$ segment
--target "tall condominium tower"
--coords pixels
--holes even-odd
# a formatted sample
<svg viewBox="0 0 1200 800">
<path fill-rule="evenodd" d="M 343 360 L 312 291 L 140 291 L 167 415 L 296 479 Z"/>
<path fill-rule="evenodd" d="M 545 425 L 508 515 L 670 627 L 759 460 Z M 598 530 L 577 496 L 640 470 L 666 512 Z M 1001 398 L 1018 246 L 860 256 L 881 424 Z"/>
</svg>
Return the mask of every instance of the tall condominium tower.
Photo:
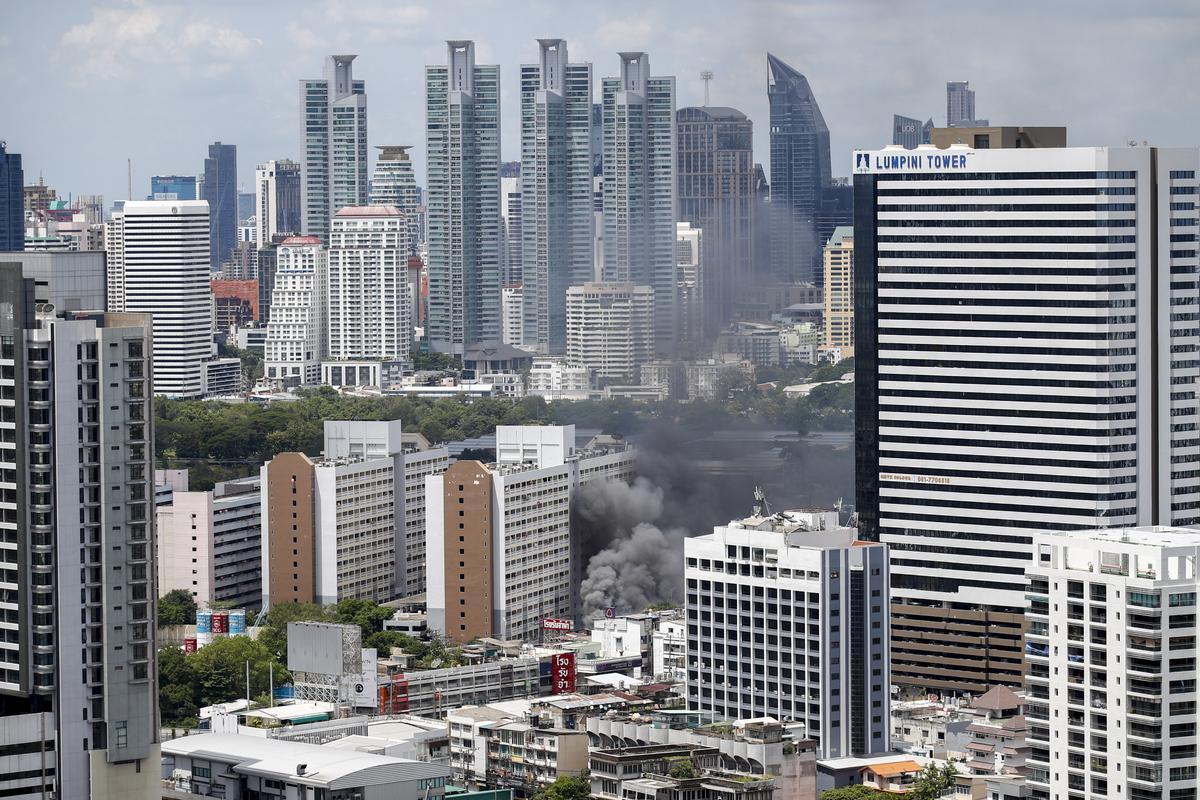
<svg viewBox="0 0 1200 800">
<path fill-rule="evenodd" d="M 901 115 L 894 115 L 893 120 L 892 138 L 891 143 L 895 145 L 900 145 L 908 149 L 913 149 L 922 144 L 930 144 L 930 135 L 934 126 L 932 118 L 923 123 L 918 119 L 906 117 Z"/>
<path fill-rule="evenodd" d="M 975 115 L 975 92 L 969 88 L 969 82 L 963 81 L 951 81 L 946 83 L 947 105 L 947 127 L 984 127 L 988 126 L 988 120 L 978 120 Z"/>
<path fill-rule="evenodd" d="M 589 283 L 567 289 L 567 356 L 572 363 L 581 364 L 594 371 L 599 378 L 633 381 L 638 375 L 639 367 L 654 358 L 655 294 L 651 287 L 624 283 Z"/>
<path fill-rule="evenodd" d="M 24 250 L 24 199 L 22 163 L 20 154 L 7 152 L 6 142 L 0 141 L 0 252 L 11 252 Z"/>
<path fill-rule="evenodd" d="M 475 64 L 474 44 L 470 41 L 447 42 L 448 64 L 426 66 L 427 218 L 429 313 L 426 336 L 434 350 L 461 355 L 468 345 L 500 339 L 500 200 L 499 196 L 500 128 L 499 66 Z"/>
<path fill-rule="evenodd" d="M 301 172 L 299 163 L 286 159 L 269 161 L 257 167 L 255 177 L 255 195 L 257 224 L 255 228 L 255 245 L 257 249 L 266 248 L 276 236 L 300 233 L 301 225 Z"/>
<path fill-rule="evenodd" d="M 201 199 L 208 202 L 210 225 L 210 258 L 212 271 L 218 269 L 229 257 L 238 239 L 237 229 L 239 218 L 237 211 L 237 165 L 236 146 L 216 142 L 208 146 L 208 156 L 204 162 L 204 177 Z"/>
<path fill-rule="evenodd" d="M 7 485 L 0 539 L 5 633 L 0 640 L 0 796 L 21 798 L 68 797 L 152 797 L 159 789 L 158 691 L 155 663 L 155 538 L 153 528 L 153 421 L 150 386 L 151 323 L 147 315 L 70 312 L 60 317 L 37 313 L 33 278 L 24 277 L 18 264 L 0 263 L 0 301 L 8 312 L 0 318 L 0 383 L 6 402 L 0 463 Z M 207 219 L 199 243 L 207 258 Z"/>
<path fill-rule="evenodd" d="M 774 718 L 803 724 L 805 737 L 816 741 L 819 758 L 835 758 L 887 752 L 890 742 L 887 642 L 888 549 L 881 544 L 858 541 L 855 529 L 839 526 L 837 512 L 791 511 L 763 516 L 757 508 L 754 515 L 716 528 L 713 533 L 684 540 L 688 627 L 687 656 L 687 695 L 689 709 L 728 719 Z"/>
<path fill-rule="evenodd" d="M 705 334 L 713 337 L 732 316 L 734 288 L 753 281 L 754 247 L 754 166 L 752 148 L 753 124 L 741 111 L 725 107 L 689 107 L 678 110 L 678 194 L 680 219 L 702 229 L 704 238 L 703 315 Z"/>
<path fill-rule="evenodd" d="M 839 226 L 827 242 L 823 252 L 824 276 L 824 347 L 836 350 L 838 359 L 854 356 L 854 284 L 853 280 L 854 242 L 852 226 Z"/>
<path fill-rule="evenodd" d="M 199 397 L 202 393 L 202 362 L 212 355 L 212 296 L 210 284 L 209 251 L 201 246 L 210 239 L 208 202 L 202 201 L 127 201 L 106 229 L 108 311 L 152 314 L 154 331 L 153 354 L 153 392 L 173 397 Z"/>
<path fill-rule="evenodd" d="M 410 145 L 375 146 L 380 151 L 371 180 L 370 206 L 394 206 L 404 213 L 409 245 L 409 255 L 416 255 L 424 236 L 420 219 L 421 199 L 409 153 Z"/>
<path fill-rule="evenodd" d="M 286 238 L 277 248 L 270 318 L 264 353 L 264 374 L 267 379 L 277 381 L 288 387 L 316 383 L 320 381 L 320 362 L 326 352 L 328 258 L 326 250 L 319 239 L 308 236 Z"/>
<path fill-rule="evenodd" d="M 403 212 L 392 206 L 345 207 L 334 216 L 330 233 L 327 301 L 328 309 L 328 357 L 335 360 L 372 359 L 382 360 L 407 359 L 410 354 L 413 334 L 407 270 L 408 251 L 407 228 Z"/>
<path fill-rule="evenodd" d="M 343 207 L 365 205 L 368 201 L 367 103 L 364 80 L 353 80 L 352 65 L 355 55 L 334 55 L 326 57 L 323 78 L 300 80 L 302 163 L 301 196 L 303 233 L 327 240 L 331 217 Z"/>
<path fill-rule="evenodd" d="M 826 189 L 831 183 L 829 131 L 806 77 L 773 55 L 768 54 L 768 97 L 770 109 L 771 265 L 776 279 L 783 282 L 816 282 L 822 243 L 818 233 L 818 217 Z"/>
<path fill-rule="evenodd" d="M 501 276 L 502 286 L 520 285 L 523 276 L 522 261 L 523 236 L 522 231 L 522 195 L 520 186 L 521 180 L 519 176 L 513 177 L 501 176 L 501 185 Z M 518 322 L 523 326 L 523 319 Z"/>
<path fill-rule="evenodd" d="M 655 348 L 664 353 L 672 352 L 675 327 L 675 294 L 676 154 L 675 77 L 651 77 L 648 55 L 641 52 L 620 53 L 620 76 L 603 79 L 604 134 L 603 183 L 604 223 L 602 280 L 650 286 L 653 291 Z"/>
<path fill-rule="evenodd" d="M 561 353 L 565 347 L 565 304 L 567 287 L 593 278 L 592 146 L 592 64 L 570 64 L 564 39 L 539 39 L 539 61 L 521 67 L 522 136 L 521 201 L 523 246 L 521 261 L 524 305 L 524 345 L 541 353 Z"/>
<path fill-rule="evenodd" d="M 893 682 L 943 691 L 980 691 L 995 683 L 1020 684 L 1025 569 L 1033 563 L 1032 531 L 1144 525 L 1185 525 L 1200 522 L 1197 434 L 1197 201 L 1200 149 L 1066 148 L 974 150 L 960 146 L 855 152 L 856 489 L 860 531 L 892 546 Z"/>
</svg>

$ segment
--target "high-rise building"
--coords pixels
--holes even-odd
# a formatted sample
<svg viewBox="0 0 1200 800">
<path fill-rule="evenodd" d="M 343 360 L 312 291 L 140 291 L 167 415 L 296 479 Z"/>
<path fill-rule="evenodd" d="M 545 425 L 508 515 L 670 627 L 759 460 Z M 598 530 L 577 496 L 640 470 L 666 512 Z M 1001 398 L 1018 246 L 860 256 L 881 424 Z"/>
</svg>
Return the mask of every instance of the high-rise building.
<svg viewBox="0 0 1200 800">
<path fill-rule="evenodd" d="M 734 287 L 754 280 L 754 240 L 755 194 L 752 144 L 753 124 L 741 111 L 725 107 L 687 107 L 677 111 L 678 141 L 678 183 L 679 219 L 703 230 L 705 272 L 702 282 L 704 334 L 712 337 L 732 318 Z"/>
<path fill-rule="evenodd" d="M 40 252 L 27 250 L 23 252 L 0 253 L 0 262 L 13 262 L 21 265 L 24 277 L 34 279 L 36 302 L 53 304 L 55 314 L 67 311 L 101 311 L 106 309 L 105 286 L 105 261 L 103 252 Z"/>
<path fill-rule="evenodd" d="M 476 64 L 473 41 L 448 41 L 448 64 L 426 66 L 427 220 L 429 304 L 426 338 L 435 351 L 462 355 L 468 345 L 500 338 L 500 111 L 499 66 Z"/>
<path fill-rule="evenodd" d="M 108 311 L 150 313 L 153 319 L 153 393 L 175 397 L 199 397 L 203 392 L 202 363 L 212 353 L 212 309 L 210 251 L 201 244 L 210 241 L 208 202 L 202 201 L 127 201 L 106 227 Z"/>
<path fill-rule="evenodd" d="M 914 149 L 922 144 L 929 144 L 931 132 L 934 127 L 933 120 L 930 119 L 923 123 L 919 119 L 906 117 L 898 114 L 893 116 L 892 144 L 902 146 L 908 149 Z"/>
<path fill-rule="evenodd" d="M 655 294 L 651 287 L 624 283 L 589 283 L 567 289 L 567 356 L 570 361 L 593 370 L 597 378 L 613 380 L 633 380 L 639 373 L 639 366 L 654 358 L 654 326 Z"/>
<path fill-rule="evenodd" d="M 36 184 L 27 185 L 23 187 L 23 196 L 24 212 L 25 216 L 48 213 L 57 199 L 57 193 L 53 188 L 46 185 L 40 175 Z"/>
<path fill-rule="evenodd" d="M 278 259 L 278 248 L 281 241 L 292 237 L 283 237 L 277 241 L 271 242 L 265 247 L 258 249 L 255 258 L 257 269 L 255 276 L 259 284 L 259 318 L 262 323 L 268 323 L 271 316 L 271 309 Z"/>
<path fill-rule="evenodd" d="M 1025 661 L 1026 717 L 1028 728 L 1027 786 L 1032 798 L 1186 798 L 1197 794 L 1196 710 L 1197 605 L 1200 532 L 1194 527 L 1152 527 L 1043 533 L 1033 532 L 1034 559 L 1027 568 Z"/>
<path fill-rule="evenodd" d="M 770 108 L 771 265 L 776 279 L 783 282 L 816 282 L 822 241 L 818 236 L 817 219 L 826 189 L 832 181 L 829 131 L 806 77 L 773 55 L 768 54 L 768 96 Z"/>
<path fill-rule="evenodd" d="M 715 528 L 711 534 L 684 539 L 687 622 L 687 695 L 689 709 L 726 719 L 771 718 L 804 724 L 804 737 L 816 741 L 818 758 L 838 758 L 888 752 L 890 745 L 888 654 L 888 547 L 858 540 L 854 528 L 840 527 L 837 512 L 788 511 L 776 516 L 756 508 L 753 516 Z"/>
<path fill-rule="evenodd" d="M 1032 531 L 1140 525 L 1185 525 L 1200 522 L 1196 393 L 1198 336 L 1195 324 L 1197 249 L 1176 237 L 1194 238 L 1200 222 L 1196 203 L 1200 149 L 1068 148 L 974 150 L 958 145 L 945 150 L 892 148 L 855 154 L 856 491 L 861 533 L 892 546 L 892 682 L 951 692 L 979 692 L 994 684 L 1020 685 L 1025 570 L 1033 561 Z"/>
<path fill-rule="evenodd" d="M 208 146 L 208 156 L 204 162 L 204 180 L 202 188 L 202 199 L 208 202 L 210 225 L 210 262 L 212 271 L 218 269 L 231 254 L 238 239 L 238 207 L 236 146 L 216 142 Z"/>
<path fill-rule="evenodd" d="M 523 308 L 523 287 L 519 284 L 504 286 L 502 290 L 502 342 L 513 347 L 521 347 L 523 338 L 523 325 L 524 321 Z"/>
<path fill-rule="evenodd" d="M 327 305 L 328 309 L 327 356 L 333 360 L 408 360 L 411 351 L 413 331 L 407 269 L 408 255 L 407 227 L 403 213 L 392 206 L 345 207 L 334 216 L 329 236 Z"/>
<path fill-rule="evenodd" d="M 254 242 L 257 249 L 265 248 L 277 235 L 298 235 L 301 227 L 301 171 L 299 163 L 286 159 L 269 161 L 257 167 L 255 174 L 255 205 L 256 221 Z"/>
<path fill-rule="evenodd" d="M 677 226 L 676 253 L 677 283 L 677 325 L 676 340 L 679 354 L 684 357 L 695 358 L 703 348 L 707 302 L 709 257 L 707 232 L 687 222 L 679 222 Z"/>
<path fill-rule="evenodd" d="M 522 166 L 521 171 L 521 230 L 523 240 L 521 270 L 524 299 L 524 346 L 541 354 L 560 353 L 565 349 L 565 304 L 567 287 L 590 281 L 593 275 L 592 146 L 592 67 L 590 63 L 570 63 L 564 39 L 539 39 L 539 61 L 521 67 Z"/>
<path fill-rule="evenodd" d="M 0 451 L 0 469 L 6 474 L 8 511 L 0 522 L 5 636 L 0 641 L 0 795 L 21 798 L 152 797 L 159 787 L 158 689 L 155 662 L 155 557 L 153 523 L 153 417 L 150 407 L 150 320 L 143 314 L 69 313 L 58 317 L 38 312 L 33 280 L 23 276 L 19 264 L 0 264 L 0 301 L 8 311 L 0 319 L 0 387 L 9 400 L 1 426 L 7 429 Z"/>
<path fill-rule="evenodd" d="M 417 255 L 424 236 L 421 221 L 421 199 L 409 153 L 410 145 L 375 146 L 380 151 L 371 180 L 370 205 L 383 205 L 396 207 L 404 213 L 408 236 L 409 255 Z"/>
<path fill-rule="evenodd" d="M 826 244 L 824 250 L 824 347 L 837 349 L 839 358 L 854 357 L 854 282 L 853 278 L 854 230 L 852 226 L 839 226 Z"/>
<path fill-rule="evenodd" d="M 570 520 L 572 501 L 581 484 L 594 480 L 632 480 L 635 453 L 627 448 L 576 449 L 574 425 L 560 426 L 500 426 L 496 429 L 497 461 L 491 464 L 459 459 L 442 474 L 426 479 L 427 538 L 426 573 L 429 627 L 451 641 L 464 643 L 481 636 L 529 640 L 540 638 L 543 619 L 570 617 L 573 610 L 573 549 Z"/>
<path fill-rule="evenodd" d="M 523 245 L 521 180 L 519 175 L 515 177 L 502 176 L 500 180 L 501 186 L 501 279 L 503 287 L 521 283 L 522 276 L 522 249 Z"/>
<path fill-rule="evenodd" d="M 5 142 L 0 141 L 0 252 L 13 252 L 23 250 L 25 237 L 24 222 L 24 204 L 23 173 L 21 155 L 17 153 L 9 153 Z"/>
<path fill-rule="evenodd" d="M 975 92 L 969 88 L 969 82 L 963 81 L 951 81 L 946 83 L 947 105 L 947 127 L 984 127 L 988 126 L 988 120 L 978 120 L 975 115 Z"/>
<path fill-rule="evenodd" d="M 647 53 L 627 52 L 620 54 L 620 75 L 602 79 L 604 126 L 603 189 L 603 282 L 630 283 L 650 287 L 653 293 L 653 319 L 654 347 L 661 353 L 672 353 L 676 326 L 675 310 L 676 157 L 675 80 L 674 76 L 651 76 Z"/>
<path fill-rule="evenodd" d="M 198 179 L 197 176 L 165 175 L 167 176 L 151 176 L 151 194 L 144 199 L 151 200 L 199 200 L 199 187 L 203 182 L 203 178 Z"/>
<path fill-rule="evenodd" d="M 404 546 L 405 550 L 403 563 L 404 581 L 397 589 L 403 598 L 426 592 L 426 525 L 425 485 L 427 477 L 444 473 L 449 466 L 449 452 L 445 446 L 433 446 L 419 434 L 404 434 L 402 438 L 404 457 Z"/>
<path fill-rule="evenodd" d="M 328 254 L 320 239 L 310 236 L 286 238 L 277 247 L 272 308 L 264 351 L 264 377 L 288 387 L 314 384 L 320 382 L 320 363 L 326 352 L 328 303 L 326 297 L 328 285 Z"/>
<path fill-rule="evenodd" d="M 327 243 L 330 221 L 336 212 L 344 207 L 365 205 L 368 201 L 367 101 L 364 81 L 353 79 L 352 66 L 355 55 L 326 56 L 322 78 L 300 80 L 302 163 L 301 196 L 303 234 L 316 236 Z"/>
</svg>

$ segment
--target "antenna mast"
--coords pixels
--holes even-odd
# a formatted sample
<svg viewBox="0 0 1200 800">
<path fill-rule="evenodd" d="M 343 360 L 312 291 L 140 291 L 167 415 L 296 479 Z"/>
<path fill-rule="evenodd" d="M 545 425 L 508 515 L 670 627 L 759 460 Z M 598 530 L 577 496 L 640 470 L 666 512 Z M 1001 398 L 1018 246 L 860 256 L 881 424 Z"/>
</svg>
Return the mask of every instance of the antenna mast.
<svg viewBox="0 0 1200 800">
<path fill-rule="evenodd" d="M 132 199 L 132 162 L 131 158 L 127 158 L 127 199 L 131 201 Z"/>
<path fill-rule="evenodd" d="M 704 84 L 704 104 L 706 107 L 710 105 L 710 83 L 714 76 L 713 70 L 704 70 L 700 72 L 700 77 Z"/>
</svg>

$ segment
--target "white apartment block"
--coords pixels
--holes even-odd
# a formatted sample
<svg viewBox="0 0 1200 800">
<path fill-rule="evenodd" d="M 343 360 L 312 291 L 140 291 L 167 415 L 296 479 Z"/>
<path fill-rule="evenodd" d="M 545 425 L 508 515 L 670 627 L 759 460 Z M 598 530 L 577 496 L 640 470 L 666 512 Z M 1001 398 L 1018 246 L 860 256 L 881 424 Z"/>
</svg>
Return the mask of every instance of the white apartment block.
<svg viewBox="0 0 1200 800">
<path fill-rule="evenodd" d="M 238 608 L 257 607 L 261 601 L 261 569 L 262 529 L 260 479 L 256 476 L 217 484 L 211 492 L 174 491 L 170 504 L 156 507 L 158 551 L 158 590 L 160 596 L 178 588 L 187 591 L 202 608 L 215 601 L 229 603 Z"/>
<path fill-rule="evenodd" d="M 487 465 L 474 461 L 457 461 L 444 474 L 426 479 L 427 599 L 430 628 L 454 641 L 465 642 L 480 636 L 529 640 L 540 637 L 542 619 L 571 616 L 575 602 L 577 560 L 571 535 L 570 508 L 577 487 L 592 480 L 633 480 L 634 452 L 624 447 L 576 449 L 574 425 L 562 426 L 498 426 L 497 431 L 497 462 Z"/>
<path fill-rule="evenodd" d="M 109 311 L 147 313 L 153 317 L 153 392 L 171 397 L 200 397 L 204 391 L 202 362 L 212 356 L 212 305 L 210 255 L 199 243 L 209 241 L 209 210 L 207 201 L 128 201 L 106 228 L 108 307 Z"/>
<path fill-rule="evenodd" d="M 587 283 L 567 289 L 567 359 L 593 371 L 599 379 L 632 380 L 637 376 L 640 365 L 652 359 L 654 354 L 655 292 L 651 287 L 624 283 Z"/>
<path fill-rule="evenodd" d="M 450 712 L 447 716 L 450 739 L 450 766 L 456 779 L 478 788 L 504 787 L 531 793 L 551 784 L 559 777 L 577 777 L 586 774 L 588 762 L 588 733 L 583 730 L 558 729 L 532 722 L 522 715 L 491 706 L 468 706 Z"/>
<path fill-rule="evenodd" d="M 384 205 L 399 208 L 404 215 L 408 233 L 409 255 L 416 255 L 424 236 L 421 223 L 420 189 L 417 185 L 411 159 L 407 152 L 412 146 L 377 145 L 376 149 L 380 150 L 371 179 L 370 206 Z"/>
<path fill-rule="evenodd" d="M 1197 593 L 1200 586 L 1200 528 L 1145 527 L 1039 533 L 1034 536 L 1034 557 L 1027 569 L 1026 717 L 1029 727 L 1028 784 L 1037 800 L 1193 798 L 1197 795 Z"/>
<path fill-rule="evenodd" d="M 375 359 L 380 360 L 409 359 L 414 333 L 407 270 L 409 243 L 404 213 L 392 206 L 345 207 L 334 214 L 329 235 L 327 304 L 328 308 L 328 357 L 333 360 Z"/>
<path fill-rule="evenodd" d="M 271 312 L 264 349 L 264 377 L 288 387 L 318 383 L 321 379 L 321 362 L 326 350 L 328 309 L 326 299 L 328 276 L 328 253 L 318 238 L 311 236 L 286 238 L 277 249 L 277 264 L 271 300 Z"/>
<path fill-rule="evenodd" d="M 857 510 L 864 535 L 890 544 L 893 561 L 893 681 L 933 689 L 978 692 L 995 683 L 1019 684 L 1026 570 L 1033 560 L 1033 532 L 1155 524 L 1184 525 L 1200 522 L 1200 466 L 1196 386 L 1200 373 L 1196 270 L 1200 149 L 1100 148 L 973 149 L 961 146 L 855 152 L 855 282 L 857 430 Z"/>
<path fill-rule="evenodd" d="M 685 539 L 685 568 L 688 639 L 687 707 L 737 721 L 767 717 L 803 724 L 806 737 L 817 741 L 818 759 L 886 753 L 890 746 L 888 643 L 888 547 L 858 540 L 856 529 L 839 527 L 837 512 L 789 511 L 769 516 L 756 515 L 715 528 L 714 533 Z"/>
<path fill-rule="evenodd" d="M 405 445 L 403 458 L 405 482 L 404 511 L 404 586 L 399 588 L 401 596 L 407 597 L 424 592 L 426 587 L 426 525 L 425 484 L 428 477 L 442 474 L 449 468 L 449 451 L 443 446 L 431 447 L 426 443 L 422 450 Z"/>
<path fill-rule="evenodd" d="M 687 627 L 684 622 L 672 620 L 662 620 L 651 636 L 651 677 L 655 680 L 683 683 L 687 680 Z"/>
<path fill-rule="evenodd" d="M 586 399 L 591 395 L 592 371 L 586 367 L 564 358 L 539 358 L 532 361 L 528 377 L 527 394 L 540 396 L 548 400 L 573 400 Z"/>
<path fill-rule="evenodd" d="M 266 249 L 271 243 L 276 235 L 299 234 L 301 226 L 301 169 L 299 164 L 289 159 L 267 161 L 255 169 L 255 207 L 256 221 L 251 230 L 256 249 Z M 245 236 L 239 227 L 239 240 L 245 240 Z"/>
<path fill-rule="evenodd" d="M 521 284 L 502 286 L 501 293 L 501 339 L 503 343 L 515 347 L 520 347 L 523 340 L 523 314 L 524 290 Z"/>
</svg>

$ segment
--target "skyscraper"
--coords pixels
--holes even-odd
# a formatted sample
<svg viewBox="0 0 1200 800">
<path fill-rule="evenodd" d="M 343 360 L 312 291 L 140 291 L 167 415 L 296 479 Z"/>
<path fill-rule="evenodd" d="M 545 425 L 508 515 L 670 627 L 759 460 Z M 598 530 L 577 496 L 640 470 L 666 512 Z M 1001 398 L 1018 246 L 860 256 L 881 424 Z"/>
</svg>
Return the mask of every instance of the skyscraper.
<svg viewBox="0 0 1200 800">
<path fill-rule="evenodd" d="M 116 786 L 128 797 L 152 797 L 159 788 L 158 690 L 155 663 L 155 553 L 153 523 L 153 417 L 150 407 L 150 320 L 143 314 L 70 313 L 56 317 L 36 311 L 33 282 L 17 264 L 0 264 L 0 301 L 10 313 L 0 316 L 0 385 L 9 401 L 6 412 L 7 443 L 0 447 L 0 468 L 6 476 L 6 512 L 0 525 L 5 635 L 0 641 L 0 730 L 3 740 L 0 794 L 6 797 L 108 797 Z M 199 243 L 207 243 L 207 219 Z"/>
<path fill-rule="evenodd" d="M 892 144 L 899 145 L 912 150 L 921 144 L 930 144 L 930 134 L 934 126 L 931 118 L 923 123 L 918 119 L 906 117 L 898 114 L 893 116 Z"/>
<path fill-rule="evenodd" d="M 408 252 L 407 229 L 402 211 L 390 205 L 341 208 L 333 218 L 329 239 L 327 304 L 328 308 L 328 357 L 335 360 L 375 359 L 380 360 L 407 359 L 410 355 L 413 333 L 407 269 Z"/>
<path fill-rule="evenodd" d="M 570 64 L 564 39 L 539 39 L 539 62 L 521 67 L 522 137 L 521 189 L 522 275 L 524 305 L 524 345 L 542 354 L 561 353 L 565 348 L 565 307 L 567 286 L 588 282 L 593 275 L 592 146 L 592 64 Z"/>
<path fill-rule="evenodd" d="M 521 181 L 520 177 L 508 177 L 502 176 L 500 180 L 501 184 L 501 280 L 503 286 L 519 285 L 523 279 L 522 260 L 523 235 L 522 230 L 522 197 L 520 185 Z M 518 324 L 523 326 L 523 317 Z"/>
<path fill-rule="evenodd" d="M 326 351 L 328 306 L 326 297 L 328 276 L 328 256 L 325 248 L 316 237 L 288 237 L 277 247 L 270 320 L 264 350 L 264 376 L 269 380 L 281 382 L 286 387 L 318 383 L 320 379 L 320 362 Z"/>
<path fill-rule="evenodd" d="M 0 252 L 20 251 L 24 249 L 24 194 L 21 155 L 16 153 L 9 153 L 5 142 L 0 141 Z"/>
<path fill-rule="evenodd" d="M 580 364 L 592 370 L 598 378 L 626 381 L 635 381 L 640 366 L 654 357 L 655 294 L 649 286 L 624 283 L 590 283 L 569 287 L 567 291 L 567 356 L 571 363 Z"/>
<path fill-rule="evenodd" d="M 853 259 L 854 249 L 853 226 L 839 226 L 825 245 L 823 253 L 824 275 L 824 347 L 837 350 L 838 358 L 854 357 L 854 302 Z"/>
<path fill-rule="evenodd" d="M 153 393 L 177 397 L 199 397 L 202 393 L 202 363 L 212 352 L 212 297 L 210 285 L 209 252 L 202 244 L 210 240 L 208 203 L 202 201 L 127 201 L 111 221 L 106 232 L 109 311 L 151 313 L 153 320 Z"/>
<path fill-rule="evenodd" d="M 426 66 L 427 214 L 429 313 L 426 335 L 433 350 L 461 355 L 468 345 L 500 338 L 500 203 L 499 192 L 500 124 L 499 66 L 477 65 L 472 41 L 448 41 L 448 64 Z"/>
<path fill-rule="evenodd" d="M 237 241 L 238 214 L 237 171 L 236 146 L 216 142 L 208 146 L 208 156 L 204 162 L 204 181 L 202 189 L 202 199 L 208 202 L 210 225 L 210 261 L 212 270 L 217 270 L 230 255 Z"/>
<path fill-rule="evenodd" d="M 352 65 L 356 55 L 333 55 L 325 58 L 323 78 L 300 80 L 302 163 L 301 196 L 303 233 L 327 240 L 331 218 L 340 208 L 368 204 L 367 100 L 364 80 L 353 80 Z"/>
<path fill-rule="evenodd" d="M 689 107 L 678 110 L 678 194 L 680 219 L 702 229 L 704 241 L 703 307 L 704 333 L 713 337 L 732 316 L 734 287 L 753 281 L 754 259 L 754 166 L 752 148 L 753 123 L 739 110 L 724 107 Z"/>
<path fill-rule="evenodd" d="M 420 210 L 421 200 L 409 154 L 410 145 L 375 146 L 380 151 L 371 181 L 370 204 L 374 206 L 384 205 L 396 207 L 404 214 L 408 237 L 409 255 L 416 255 L 424 236 L 420 222 Z"/>
<path fill-rule="evenodd" d="M 1196 247 L 1168 242 L 1195 236 L 1200 220 L 1196 205 L 1200 149 L 1035 148 L 973 150 L 961 145 L 916 156 L 897 149 L 855 153 L 856 489 L 860 532 L 892 546 L 893 683 L 959 692 L 1020 683 L 1025 568 L 1033 562 L 1031 531 L 1145 525 L 1185 525 L 1200 522 L 1197 441 Z"/>
<path fill-rule="evenodd" d="M 255 230 L 255 247 L 262 250 L 278 235 L 298 234 L 301 227 L 301 171 L 299 163 L 286 159 L 269 161 L 257 167 L 255 177 L 255 202 L 257 222 Z"/>
<path fill-rule="evenodd" d="M 821 246 L 817 230 L 817 220 L 826 188 L 831 182 L 829 131 L 806 77 L 773 55 L 768 54 L 768 98 L 770 107 L 771 265 L 776 279 L 785 283 L 816 282 Z"/>
<path fill-rule="evenodd" d="M 676 146 L 675 83 L 674 76 L 651 76 L 648 55 L 641 52 L 620 52 L 620 76 L 604 78 L 602 89 L 604 113 L 603 201 L 604 205 L 603 281 L 649 286 L 653 291 L 654 345 L 659 352 L 671 353 L 676 326 L 675 313 Z"/>
<path fill-rule="evenodd" d="M 151 176 L 151 193 L 146 200 L 194 200 L 201 199 L 198 195 L 198 188 L 203 183 L 203 179 L 198 180 L 196 176 L 166 175 Z"/>
<path fill-rule="evenodd" d="M 969 88 L 969 82 L 963 81 L 951 81 L 946 83 L 947 103 L 947 127 L 984 127 L 988 126 L 988 120 L 978 120 L 975 115 L 975 92 Z"/>
</svg>

